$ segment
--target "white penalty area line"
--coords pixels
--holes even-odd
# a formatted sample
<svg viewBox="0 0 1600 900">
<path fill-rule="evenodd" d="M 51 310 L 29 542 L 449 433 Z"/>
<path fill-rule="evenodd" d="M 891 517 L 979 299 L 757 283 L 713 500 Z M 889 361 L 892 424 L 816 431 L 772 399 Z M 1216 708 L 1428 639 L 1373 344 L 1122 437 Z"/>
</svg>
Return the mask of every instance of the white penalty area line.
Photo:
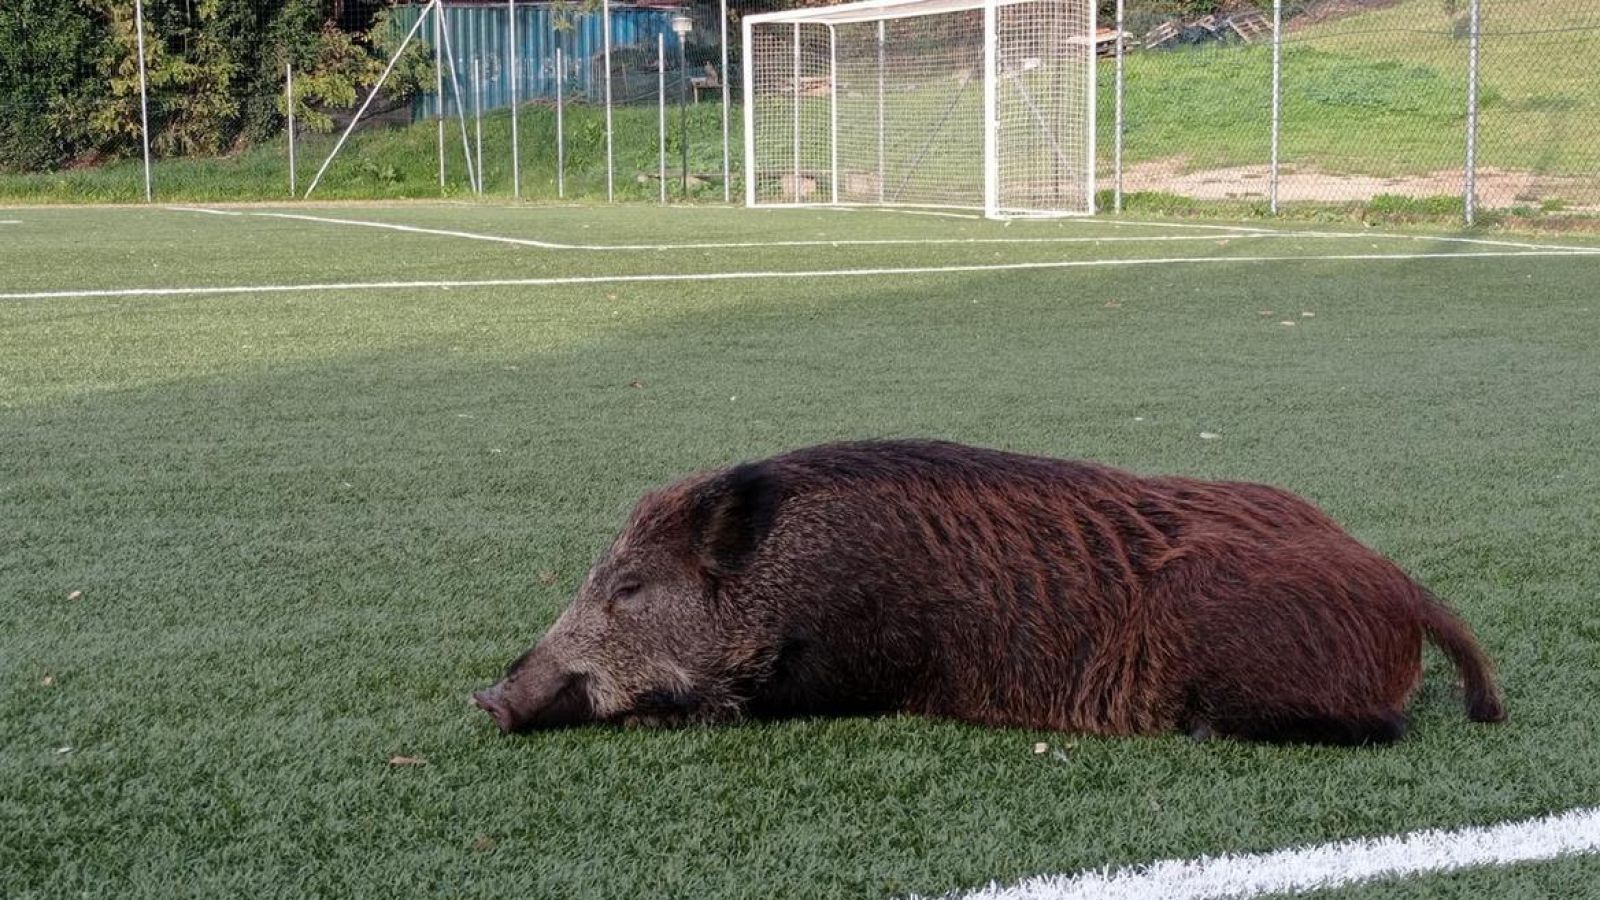
<svg viewBox="0 0 1600 900">
<path fill-rule="evenodd" d="M 1345 887 L 1378 880 L 1554 859 L 1600 852 L 1600 808 L 1585 808 L 1534 819 L 1453 830 L 1425 830 L 1397 836 L 1357 839 L 1264 853 L 1163 861 L 1143 866 L 1089 871 L 1073 875 L 1031 877 L 1011 886 L 994 885 L 961 896 L 961 900 L 1212 900 L 1252 898 L 1273 894 Z"/>
<path fill-rule="evenodd" d="M 387 222 L 282 212 L 248 212 L 197 207 L 167 207 L 171 211 L 200 213 L 209 215 L 262 217 L 377 229 L 552 250 L 593 251 L 667 251 L 801 247 L 943 246 L 955 245 L 1056 245 L 1114 243 L 1164 243 L 1258 239 L 1363 240 L 1377 239 L 1464 244 L 1534 250 L 1555 250 L 1579 252 L 1600 252 L 1600 247 L 1535 244 L 1482 238 L 1378 233 L 1374 234 L 1310 231 L 1272 231 L 1264 229 L 1243 229 L 1200 235 L 1124 235 L 1049 237 L 972 238 L 819 239 L 764 241 L 664 243 L 660 244 L 572 244 Z M 1206 227 L 1169 223 L 1173 227 Z"/>
<path fill-rule="evenodd" d="M 855 278 L 1156 266 L 1362 261 L 1409 261 L 1506 258 L 1600 257 L 1598 250 L 1488 251 L 1217 257 L 1189 257 L 1082 260 L 913 267 L 891 267 L 821 270 L 635 274 L 465 280 L 435 280 L 109 289 L 0 293 L 0 299 L 13 301 L 158 296 L 238 295 L 313 292 L 510 287 L 554 287 L 605 284 L 630 284 Z"/>
<path fill-rule="evenodd" d="M 808 247 L 935 246 L 942 245 L 1038 245 L 1146 242 L 1223 241 L 1232 239 L 1309 237 L 1315 239 L 1350 236 L 1331 233 L 1248 231 L 1228 231 L 1216 234 L 1127 236 L 1123 235 L 1054 237 L 944 238 L 832 239 L 641 244 L 572 244 L 457 230 L 408 225 L 398 223 L 294 213 L 234 211 L 195 207 L 167 207 L 171 211 L 200 213 L 209 215 L 262 217 L 377 229 L 552 250 L 587 251 L 666 251 Z"/>
</svg>

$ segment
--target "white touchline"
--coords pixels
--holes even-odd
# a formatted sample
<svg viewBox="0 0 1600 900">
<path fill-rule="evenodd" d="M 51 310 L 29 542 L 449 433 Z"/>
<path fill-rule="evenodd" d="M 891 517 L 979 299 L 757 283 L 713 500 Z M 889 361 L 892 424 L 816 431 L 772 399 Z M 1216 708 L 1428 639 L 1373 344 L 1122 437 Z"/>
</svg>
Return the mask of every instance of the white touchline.
<svg viewBox="0 0 1600 900">
<path fill-rule="evenodd" d="M 395 223 L 291 213 L 263 212 L 244 213 L 196 207 L 167 207 L 171 210 L 221 215 L 243 215 L 387 230 L 554 250 L 597 251 L 656 251 L 817 247 L 981 245 L 1038 245 L 1115 243 L 1155 243 L 1268 239 L 1383 239 L 1422 242 L 1456 243 L 1536 250 L 1564 250 L 1578 252 L 1600 252 L 1600 247 L 1590 247 L 1524 243 L 1477 238 L 1383 233 L 1367 234 L 1313 231 L 1273 231 L 1262 229 L 1243 229 L 1222 234 L 1067 237 L 849 239 L 822 239 L 763 241 L 601 245 L 595 244 L 572 244 Z"/>
<path fill-rule="evenodd" d="M 659 274 L 636 274 L 466 280 L 399 281 L 76 290 L 0 293 L 0 300 L 33 300 L 157 296 L 190 296 L 386 290 L 503 287 L 552 287 L 602 284 L 709 282 L 825 278 L 849 278 L 993 272 L 1220 264 L 1252 264 L 1351 261 L 1406 261 L 1501 258 L 1600 257 L 1600 251 L 1469 251 L 1442 253 L 1303 255 L 1244 257 L 1194 257 L 1081 260 L 913 267 L 780 271 L 749 271 Z"/>
<path fill-rule="evenodd" d="M 993 885 L 961 896 L 963 900 L 1213 900 L 1342 887 L 1383 879 L 1488 866 L 1498 866 L 1600 852 L 1600 808 L 1585 808 L 1534 819 L 1453 830 L 1425 830 L 1397 836 L 1360 839 L 1263 853 L 1162 861 L 1146 865 L 1026 879 L 1012 886 Z"/>
</svg>

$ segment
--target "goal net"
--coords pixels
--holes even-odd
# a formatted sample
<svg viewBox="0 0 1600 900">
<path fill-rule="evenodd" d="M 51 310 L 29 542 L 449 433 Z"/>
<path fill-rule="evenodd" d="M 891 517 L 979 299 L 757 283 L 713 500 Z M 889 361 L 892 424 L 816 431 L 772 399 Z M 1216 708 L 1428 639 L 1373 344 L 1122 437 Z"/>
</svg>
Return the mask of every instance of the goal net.
<svg viewBox="0 0 1600 900">
<path fill-rule="evenodd" d="M 942 207 L 981 210 L 989 216 L 1080 215 L 1094 212 L 1095 0 L 868 0 L 745 17 L 743 24 L 746 203 L 751 206 L 822 204 Z"/>
</svg>

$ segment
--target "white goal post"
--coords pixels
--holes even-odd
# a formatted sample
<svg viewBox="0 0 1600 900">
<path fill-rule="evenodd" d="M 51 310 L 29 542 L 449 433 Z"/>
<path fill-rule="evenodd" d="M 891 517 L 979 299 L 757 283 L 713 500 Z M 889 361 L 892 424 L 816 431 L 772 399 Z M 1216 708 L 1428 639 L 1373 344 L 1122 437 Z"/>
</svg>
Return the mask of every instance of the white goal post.
<svg viewBox="0 0 1600 900">
<path fill-rule="evenodd" d="M 1096 0 L 866 0 L 750 16 L 743 20 L 743 60 L 745 188 L 747 206 L 820 205 L 909 206 L 979 210 L 991 217 L 1091 215 L 1095 210 Z"/>
</svg>

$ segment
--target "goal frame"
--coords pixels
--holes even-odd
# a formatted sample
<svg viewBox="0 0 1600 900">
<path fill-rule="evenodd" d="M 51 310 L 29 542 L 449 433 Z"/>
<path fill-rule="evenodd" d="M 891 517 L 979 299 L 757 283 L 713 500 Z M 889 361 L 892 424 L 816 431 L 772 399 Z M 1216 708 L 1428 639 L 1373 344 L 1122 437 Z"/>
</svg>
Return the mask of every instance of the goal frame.
<svg viewBox="0 0 1600 900">
<path fill-rule="evenodd" d="M 741 22 L 744 177 L 745 205 L 750 208 L 902 208 L 976 211 L 991 219 L 1086 217 L 1097 213 L 1097 102 L 1098 61 L 1095 44 L 1098 13 L 1096 0 L 861 0 L 829 6 L 800 8 L 744 17 Z M 885 201 L 880 183 L 878 202 L 840 200 L 839 192 L 839 160 L 837 25 L 880 22 L 880 48 L 884 21 L 970 12 L 982 10 L 982 57 L 983 99 L 982 146 L 983 196 L 980 204 Z M 1000 8 L 1052 3 L 1078 4 L 1084 13 L 1087 34 L 1067 38 L 1069 43 L 1082 42 L 1084 62 L 1083 91 L 1074 101 L 1083 104 L 1082 208 L 1063 209 L 1007 207 L 1001 200 L 999 130 L 999 12 Z M 829 158 L 827 201 L 799 199 L 779 201 L 758 198 L 758 172 L 756 154 L 755 75 L 757 67 L 752 55 L 756 27 L 785 24 L 794 25 L 795 87 L 796 104 L 794 141 L 797 166 L 800 155 L 800 25 L 822 25 L 828 27 Z M 882 142 L 882 62 L 880 56 L 880 146 Z"/>
</svg>

